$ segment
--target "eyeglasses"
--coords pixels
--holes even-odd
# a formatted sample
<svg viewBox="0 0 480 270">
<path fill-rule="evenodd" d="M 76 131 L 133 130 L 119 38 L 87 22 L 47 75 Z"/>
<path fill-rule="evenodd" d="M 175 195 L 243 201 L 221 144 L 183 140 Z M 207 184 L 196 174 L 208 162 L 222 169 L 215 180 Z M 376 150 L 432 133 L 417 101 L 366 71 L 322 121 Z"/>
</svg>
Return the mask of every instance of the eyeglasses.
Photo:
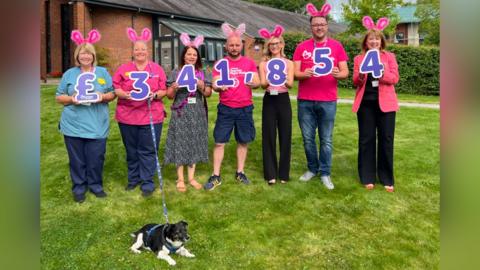
<svg viewBox="0 0 480 270">
<path fill-rule="evenodd" d="M 317 28 L 324 27 L 328 26 L 328 24 L 312 24 L 311 27 L 313 28 Z"/>
<path fill-rule="evenodd" d="M 282 43 L 278 42 L 274 42 L 276 43 L 269 43 L 269 46 L 273 47 L 274 46 L 278 46 Z"/>
</svg>

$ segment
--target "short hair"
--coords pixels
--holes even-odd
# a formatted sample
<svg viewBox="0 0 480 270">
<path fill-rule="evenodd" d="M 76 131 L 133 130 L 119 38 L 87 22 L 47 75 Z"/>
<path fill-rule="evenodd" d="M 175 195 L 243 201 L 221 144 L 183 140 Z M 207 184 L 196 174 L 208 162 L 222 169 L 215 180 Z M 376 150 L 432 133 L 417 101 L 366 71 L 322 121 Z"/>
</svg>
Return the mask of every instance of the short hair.
<svg viewBox="0 0 480 270">
<path fill-rule="evenodd" d="M 380 37 L 381 41 L 381 43 L 380 50 L 382 51 L 385 49 L 386 45 L 386 40 L 384 35 L 382 31 L 375 29 L 371 29 L 369 30 L 368 30 L 364 37 L 362 42 L 361 45 L 362 52 L 364 53 L 369 50 L 368 49 L 367 44 L 366 45 L 369 36 L 372 35 L 373 35 L 376 37 Z"/>
<path fill-rule="evenodd" d="M 310 24 L 312 22 L 313 18 L 317 17 L 321 17 L 325 19 L 327 22 L 328 24 L 328 20 L 327 16 L 310 16 L 310 20 L 309 18 Z"/>
<path fill-rule="evenodd" d="M 191 48 L 195 50 L 197 54 L 197 59 L 195 65 L 195 69 L 198 70 L 202 70 L 203 68 L 203 67 L 200 54 L 198 49 L 196 47 L 192 46 L 185 46 L 181 54 L 180 59 L 180 64 L 179 68 L 182 68 L 185 64 L 185 56 L 189 48 Z"/>
<path fill-rule="evenodd" d="M 266 61 L 270 60 L 272 56 L 269 47 L 270 43 L 272 43 L 272 40 L 276 38 L 279 39 L 279 42 L 285 45 L 285 42 L 282 36 L 278 36 L 280 37 L 272 37 L 266 40 L 265 44 L 264 42 L 264 47 L 263 52 L 264 60 Z M 282 57 L 286 57 L 284 51 L 285 46 L 281 49 L 280 54 Z"/>
<path fill-rule="evenodd" d="M 95 49 L 93 45 L 89 43 L 84 43 L 76 47 L 74 54 L 74 59 L 76 67 L 81 65 L 79 61 L 79 55 L 81 50 L 85 50 L 88 54 L 89 53 L 93 55 L 93 60 L 92 65 L 95 66 L 97 65 L 97 60 L 96 53 Z"/>
</svg>

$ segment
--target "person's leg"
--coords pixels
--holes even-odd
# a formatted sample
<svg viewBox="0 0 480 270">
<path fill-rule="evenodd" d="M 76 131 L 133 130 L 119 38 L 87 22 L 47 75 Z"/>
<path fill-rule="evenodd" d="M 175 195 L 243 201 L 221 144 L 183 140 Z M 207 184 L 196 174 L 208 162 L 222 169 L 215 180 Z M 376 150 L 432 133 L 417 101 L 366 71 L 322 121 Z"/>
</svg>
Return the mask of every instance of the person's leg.
<svg viewBox="0 0 480 270">
<path fill-rule="evenodd" d="M 360 180 L 363 185 L 374 184 L 376 179 L 376 113 L 377 101 L 362 101 L 361 105 L 357 113 L 359 135 L 358 140 L 358 171 Z"/>
<path fill-rule="evenodd" d="M 262 116 L 262 151 L 263 161 L 264 179 L 267 181 L 276 179 L 277 175 L 277 168 L 276 145 L 276 127 L 277 117 L 273 98 L 266 93 L 263 99 Z"/>
<path fill-rule="evenodd" d="M 176 186 L 178 191 L 180 192 L 184 192 L 186 191 L 186 187 L 184 181 L 184 175 L 183 170 L 184 166 L 177 166 L 177 181 Z"/>
<path fill-rule="evenodd" d="M 319 128 L 319 135 L 320 145 L 319 149 L 320 153 L 320 163 L 319 172 L 321 176 L 327 176 L 331 175 L 331 166 L 333 147 L 333 131 L 337 105 L 335 100 L 331 102 L 317 102 L 315 108 L 317 116 L 317 124 Z"/>
<path fill-rule="evenodd" d="M 316 147 L 315 139 L 315 135 L 317 127 L 317 122 L 316 115 L 314 111 L 314 101 L 308 101 L 298 100 L 298 120 L 299 124 L 302 134 L 304 147 L 307 163 L 308 171 L 315 175 L 319 170 L 319 166 L 318 153 Z"/>
<path fill-rule="evenodd" d="M 88 186 L 91 192 L 98 194 L 103 193 L 103 177 L 102 179 L 104 162 L 105 158 L 106 144 L 107 138 L 103 139 L 92 139 L 86 140 L 85 147 L 86 165 Z"/>
<path fill-rule="evenodd" d="M 196 189 L 201 189 L 202 185 L 196 181 L 195 176 L 195 172 L 196 164 L 192 164 L 187 166 L 188 176 L 189 181 L 190 185 L 191 185 Z"/>
<path fill-rule="evenodd" d="M 220 103 L 217 107 L 217 118 L 214 130 L 214 136 L 215 144 L 213 152 L 213 175 L 219 176 L 220 175 L 222 160 L 223 162 L 225 144 L 229 141 L 232 132 L 234 128 L 235 113 L 233 109 L 226 106 Z"/>
<path fill-rule="evenodd" d="M 155 147 L 158 151 L 160 137 L 161 139 L 162 123 L 154 124 L 155 135 L 156 141 L 156 145 L 154 146 L 153 142 L 152 133 L 150 125 L 139 126 L 139 142 L 137 151 L 140 165 L 139 168 L 140 179 L 142 180 L 141 189 L 144 193 L 150 193 L 154 191 L 155 187 L 153 180 L 157 167 L 156 156 L 156 152 Z"/>
<path fill-rule="evenodd" d="M 250 184 L 250 180 L 246 176 L 244 172 L 248 149 L 248 143 L 254 141 L 256 133 L 253 118 L 253 104 L 244 108 L 236 109 L 235 129 L 234 130 L 237 143 L 237 168 L 235 178 L 239 181 L 244 184 Z"/>
<path fill-rule="evenodd" d="M 236 154 L 237 156 L 237 172 L 244 172 L 244 168 L 247 156 L 248 150 L 248 144 L 238 143 L 237 144 Z"/>
<path fill-rule="evenodd" d="M 278 124 L 279 144 L 280 152 L 279 173 L 278 175 L 280 180 L 285 181 L 289 180 L 290 165 L 291 153 L 291 144 L 292 122 L 292 113 L 290 99 L 288 94 L 280 95 L 280 99 L 276 107 L 276 109 L 278 116 Z"/>
<path fill-rule="evenodd" d="M 223 143 L 216 143 L 214 147 L 213 156 L 213 175 L 215 175 L 219 176 L 220 174 L 221 166 L 224 156 L 224 152 L 225 144 Z"/>
<path fill-rule="evenodd" d="M 378 176 L 381 183 L 385 186 L 393 186 L 394 184 L 393 162 L 394 142 L 395 121 L 396 113 L 392 112 L 384 113 L 379 110 L 378 135 L 378 155 L 377 164 Z"/>
<path fill-rule="evenodd" d="M 141 182 L 139 171 L 139 160 L 137 150 L 137 146 L 139 141 L 138 138 L 138 126 L 130 125 L 119 123 L 119 128 L 124 146 L 126 151 L 126 157 L 128 172 L 128 182 L 127 189 L 131 189 L 140 184 Z"/>
<path fill-rule="evenodd" d="M 87 190 L 87 183 L 86 161 L 84 145 L 84 139 L 75 137 L 64 136 L 64 140 L 66 147 L 69 159 L 69 166 L 70 174 L 72 182 L 72 193 L 76 196 L 84 196 Z"/>
</svg>

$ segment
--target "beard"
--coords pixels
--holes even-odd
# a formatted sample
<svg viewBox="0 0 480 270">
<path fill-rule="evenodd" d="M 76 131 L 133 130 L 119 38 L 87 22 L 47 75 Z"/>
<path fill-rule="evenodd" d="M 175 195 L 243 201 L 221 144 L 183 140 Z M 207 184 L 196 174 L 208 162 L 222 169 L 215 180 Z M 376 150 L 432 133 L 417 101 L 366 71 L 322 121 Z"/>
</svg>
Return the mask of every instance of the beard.
<svg viewBox="0 0 480 270">
<path fill-rule="evenodd" d="M 232 51 L 234 52 L 227 51 L 227 55 L 232 58 L 236 58 L 240 56 L 240 51 Z"/>
</svg>

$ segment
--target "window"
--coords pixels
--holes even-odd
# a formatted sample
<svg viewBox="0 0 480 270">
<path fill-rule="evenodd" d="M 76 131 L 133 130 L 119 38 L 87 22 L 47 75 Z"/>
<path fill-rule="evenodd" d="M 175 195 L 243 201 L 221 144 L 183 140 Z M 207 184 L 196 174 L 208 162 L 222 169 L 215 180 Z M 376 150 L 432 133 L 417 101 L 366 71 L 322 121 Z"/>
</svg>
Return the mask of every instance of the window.
<svg viewBox="0 0 480 270">
<path fill-rule="evenodd" d="M 200 54 L 202 61 L 205 61 L 206 59 L 206 48 L 205 44 L 202 44 L 199 49 Z"/>
<path fill-rule="evenodd" d="M 395 39 L 399 42 L 403 42 L 404 40 L 404 33 L 402 32 L 398 32 L 397 34 L 396 32 Z"/>
<path fill-rule="evenodd" d="M 216 59 L 218 60 L 224 57 L 223 46 L 224 45 L 220 42 L 217 42 L 216 45 Z"/>
<path fill-rule="evenodd" d="M 208 52 L 208 60 L 211 61 L 215 61 L 215 53 L 214 44 L 211 42 L 207 42 Z"/>
<path fill-rule="evenodd" d="M 165 26 L 161 24 L 159 26 L 159 31 L 160 37 L 168 37 L 173 36 L 173 31 L 168 28 Z"/>
</svg>

